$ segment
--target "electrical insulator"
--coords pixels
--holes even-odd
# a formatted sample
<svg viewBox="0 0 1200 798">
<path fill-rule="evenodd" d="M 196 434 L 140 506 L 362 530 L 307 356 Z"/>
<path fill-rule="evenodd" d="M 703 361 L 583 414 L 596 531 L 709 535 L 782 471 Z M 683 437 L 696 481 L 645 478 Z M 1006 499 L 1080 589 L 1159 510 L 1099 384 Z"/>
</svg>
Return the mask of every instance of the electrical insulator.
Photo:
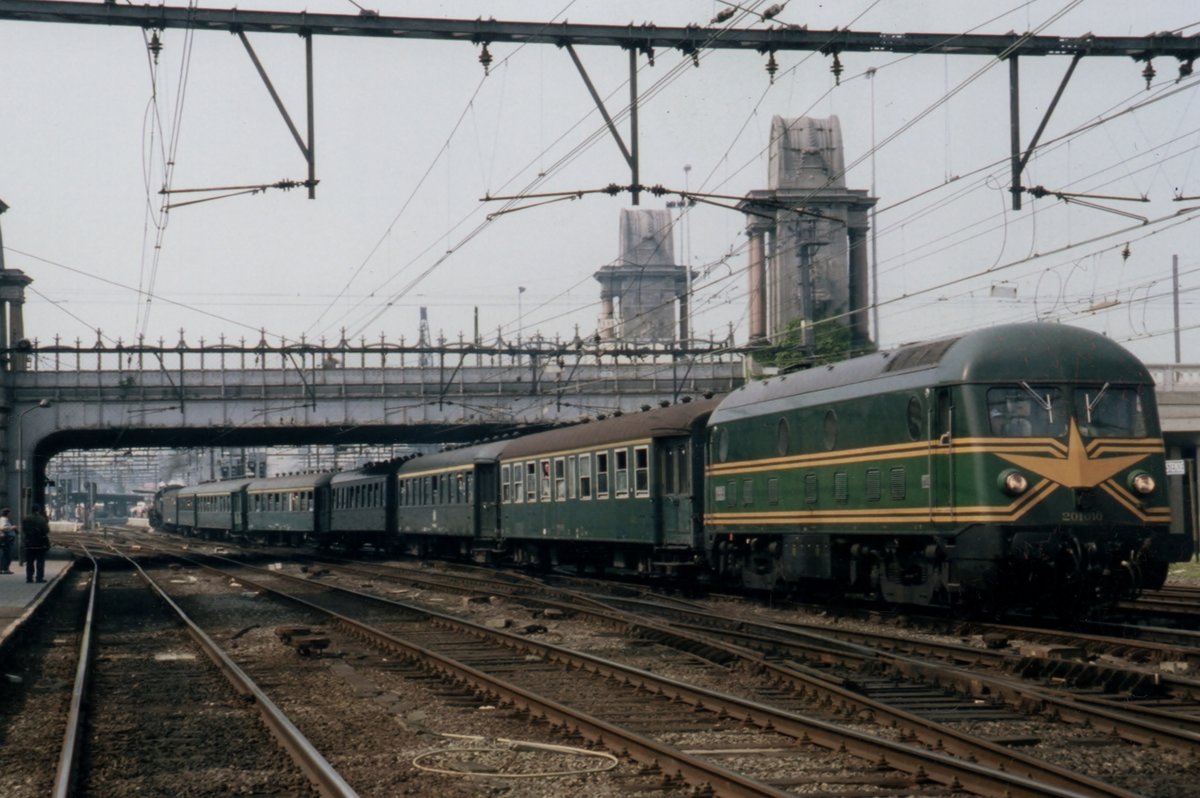
<svg viewBox="0 0 1200 798">
<path fill-rule="evenodd" d="M 1152 61 L 1148 59 L 1142 74 L 1146 81 L 1146 87 L 1148 91 L 1151 87 L 1152 82 L 1156 74 L 1156 72 L 1152 65 Z"/>
<path fill-rule="evenodd" d="M 482 44 L 482 49 L 478 58 L 485 71 L 485 76 L 490 75 L 490 66 L 493 61 L 493 58 L 488 48 L 488 44 L 486 42 Z"/>
<path fill-rule="evenodd" d="M 157 64 L 159 59 L 159 55 L 163 47 L 158 30 L 152 31 L 150 40 L 147 46 L 152 55 L 154 63 Z"/>
<path fill-rule="evenodd" d="M 835 78 L 835 84 L 840 86 L 840 77 L 844 70 L 843 66 L 840 60 L 838 53 L 833 53 L 833 61 L 831 65 L 831 71 Z"/>
<path fill-rule="evenodd" d="M 1123 249 L 1121 254 L 1123 261 L 1127 261 L 1131 255 L 1131 249 L 1128 243 L 1126 243 Z"/>
<path fill-rule="evenodd" d="M 771 83 L 773 84 L 775 76 L 778 70 L 778 65 L 773 51 L 770 52 L 768 61 L 765 68 L 768 73 Z"/>
</svg>

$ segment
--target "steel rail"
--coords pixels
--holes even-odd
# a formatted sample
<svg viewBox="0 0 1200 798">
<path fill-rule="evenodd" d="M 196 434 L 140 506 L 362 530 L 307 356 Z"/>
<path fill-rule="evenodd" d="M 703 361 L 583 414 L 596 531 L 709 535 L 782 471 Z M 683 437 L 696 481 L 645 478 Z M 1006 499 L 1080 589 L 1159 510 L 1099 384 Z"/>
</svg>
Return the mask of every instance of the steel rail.
<svg viewBox="0 0 1200 798">
<path fill-rule="evenodd" d="M 486 627 L 422 607 L 358 591 L 322 584 L 326 589 L 419 614 L 442 628 L 462 631 L 483 639 L 492 639 L 507 647 L 534 653 L 546 660 L 622 681 L 708 711 L 724 714 L 832 750 L 839 750 L 868 761 L 882 762 L 919 778 L 931 778 L 949 786 L 990 794 L 998 790 L 1011 798 L 1043 798 L 1051 796 L 1079 798 L 1082 792 L 1037 782 L 1022 775 L 955 758 L 948 755 L 842 728 L 830 723 L 804 717 L 749 700 L 690 685 L 615 662 Z M 242 575 L 237 576 L 240 582 L 274 594 L 331 617 L 351 633 L 431 661 L 474 684 L 487 693 L 503 696 L 524 707 L 529 702 L 571 722 L 593 730 L 581 732 L 607 745 L 605 735 L 621 734 L 622 739 L 637 739 L 663 750 L 656 756 L 666 756 L 690 767 L 679 771 L 692 781 L 692 766 L 702 774 L 724 769 L 622 730 L 568 707 L 547 701 L 503 680 L 308 601 Z M 199 555 L 267 576 L 312 587 L 311 580 L 246 564 L 216 555 Z M 200 562 L 194 555 L 181 558 L 224 575 L 220 568 Z M 1105 784 L 1106 790 L 1098 795 L 1132 795 Z M 724 795 L 717 783 L 701 781 Z"/>
<path fill-rule="evenodd" d="M 917 677 L 933 682 L 952 685 L 970 694 L 976 694 L 985 686 L 993 697 L 999 697 L 1016 706 L 1032 703 L 1048 711 L 1053 709 L 1065 720 L 1111 729 L 1125 739 L 1145 745 L 1159 745 L 1190 754 L 1200 754 L 1200 733 L 1162 722 L 1151 713 L 1143 713 L 1131 707 L 1120 710 L 1088 705 L 1085 701 L 1050 690 L 1024 684 L 1014 679 L 986 675 L 953 665 L 931 663 L 912 656 L 871 648 L 866 643 L 856 643 L 863 646 L 863 653 L 873 653 L 876 659 L 910 678 Z M 769 624 L 731 617 L 722 617 L 725 621 L 738 624 L 741 632 L 754 628 L 769 630 L 775 633 L 788 633 L 790 625 Z M 846 638 L 866 639 L 883 637 L 872 633 L 829 630 L 825 633 L 831 643 L 846 644 Z M 963 647 L 908 640 L 904 644 L 932 652 L 936 649 L 954 649 L 960 657 Z M 675 608 L 674 612 L 689 613 L 710 621 L 717 616 Z M 991 658 L 995 652 L 971 649 L 978 652 L 978 659 Z M 806 637 L 812 638 L 821 635 L 806 628 L 797 630 Z M 613 598 L 619 604 L 627 599 Z M 1197 721 L 1187 721 L 1192 726 Z"/>
<path fill-rule="evenodd" d="M 537 601 L 541 604 L 590 615 L 597 619 L 637 631 L 644 638 L 716 661 L 713 652 L 723 652 L 722 665 L 734 659 L 743 662 L 782 684 L 816 693 L 848 711 L 871 713 L 876 722 L 889 723 L 922 743 L 965 759 L 971 758 L 987 766 L 1021 774 L 1035 781 L 1086 795 L 1118 796 L 1135 798 L 1136 794 L 1093 778 L 968 734 L 856 692 L 852 684 L 841 678 L 769 660 L 759 651 L 714 637 L 705 627 L 693 626 L 683 628 L 650 620 L 605 603 L 605 599 L 567 589 L 550 587 L 531 579 L 494 579 L 466 574 L 445 574 L 450 581 L 465 582 L 474 593 L 480 587 L 499 594 L 507 587 L 513 600 Z M 355 564 L 332 566 L 338 569 L 362 574 L 392 576 L 417 584 L 438 585 L 438 575 L 426 573 L 396 573 L 396 569 L 364 568 Z M 844 658 L 878 659 L 861 651 L 859 647 L 825 639 L 811 641 L 812 652 Z M 578 603 L 536 598 L 528 594 L 533 590 L 564 595 Z"/>
<path fill-rule="evenodd" d="M 82 739 L 82 729 L 85 718 L 85 701 L 93 670 L 94 634 L 100 567 L 85 545 L 82 550 L 92 563 L 92 573 L 87 606 L 80 641 L 78 659 L 66 726 L 52 790 L 53 798 L 68 798 L 73 795 L 79 765 L 78 756 Z"/>
<path fill-rule="evenodd" d="M 241 694 L 253 699 L 269 729 L 301 769 L 323 795 L 333 798 L 357 798 L 356 792 L 291 721 L 257 685 L 211 638 L 190 619 L 182 608 L 145 571 L 137 561 L 127 555 L 121 554 L 130 562 L 150 588 L 175 612 L 189 634 L 221 672 Z"/>
</svg>

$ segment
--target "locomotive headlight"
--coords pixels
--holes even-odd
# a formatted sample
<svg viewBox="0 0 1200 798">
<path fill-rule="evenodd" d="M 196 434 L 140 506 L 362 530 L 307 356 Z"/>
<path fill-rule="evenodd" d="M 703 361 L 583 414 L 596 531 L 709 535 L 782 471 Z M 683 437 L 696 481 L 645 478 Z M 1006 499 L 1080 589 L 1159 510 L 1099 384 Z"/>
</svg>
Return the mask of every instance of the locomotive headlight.
<svg viewBox="0 0 1200 798">
<path fill-rule="evenodd" d="M 1015 496 L 1024 493 L 1029 487 L 1028 479 L 1023 474 L 1011 468 L 1001 472 L 999 479 L 1001 488 L 1007 493 Z"/>
<path fill-rule="evenodd" d="M 1136 471 L 1131 473 L 1128 479 L 1128 483 L 1131 488 L 1138 493 L 1144 495 L 1152 494 L 1156 487 L 1156 481 L 1151 475 L 1144 471 Z"/>
</svg>

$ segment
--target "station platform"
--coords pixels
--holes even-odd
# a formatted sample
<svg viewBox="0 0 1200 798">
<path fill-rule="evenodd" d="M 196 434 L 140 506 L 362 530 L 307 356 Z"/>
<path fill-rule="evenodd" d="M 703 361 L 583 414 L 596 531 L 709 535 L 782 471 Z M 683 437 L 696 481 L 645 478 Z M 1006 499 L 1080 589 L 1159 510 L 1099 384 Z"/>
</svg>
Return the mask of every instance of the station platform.
<svg viewBox="0 0 1200 798">
<path fill-rule="evenodd" d="M 45 565 L 45 583 L 26 583 L 24 566 L 14 560 L 11 566 L 12 574 L 0 574 L 0 647 L 20 625 L 25 617 L 32 609 L 68 571 L 74 560 L 74 554 L 65 548 L 52 547 L 48 554 Z"/>
</svg>

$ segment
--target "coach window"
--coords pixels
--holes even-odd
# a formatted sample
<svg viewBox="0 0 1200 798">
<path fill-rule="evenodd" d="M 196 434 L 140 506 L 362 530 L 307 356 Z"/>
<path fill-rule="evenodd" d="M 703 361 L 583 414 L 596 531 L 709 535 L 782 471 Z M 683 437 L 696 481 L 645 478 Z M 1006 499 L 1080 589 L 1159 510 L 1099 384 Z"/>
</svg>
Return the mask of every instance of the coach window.
<svg viewBox="0 0 1200 798">
<path fill-rule="evenodd" d="M 606 499 L 609 495 L 609 491 L 610 461 L 608 452 L 598 452 L 596 455 L 596 496 L 600 499 Z"/>
<path fill-rule="evenodd" d="M 525 464 L 525 486 L 526 502 L 533 503 L 537 501 L 537 463 L 534 461 L 530 461 Z"/>
<path fill-rule="evenodd" d="M 591 468 L 591 454 L 581 454 L 578 458 L 579 486 L 579 496 L 581 500 L 590 500 L 592 495 Z"/>
<path fill-rule="evenodd" d="M 830 408 L 825 415 L 823 425 L 823 442 L 826 450 L 833 450 L 837 444 L 838 430 L 838 421 L 837 416 L 834 410 Z"/>
<path fill-rule="evenodd" d="M 473 473 L 469 472 L 464 475 L 465 495 L 465 501 L 470 504 L 474 501 L 474 477 Z"/>
<path fill-rule="evenodd" d="M 502 465 L 500 471 L 501 495 L 501 503 L 509 504 L 510 498 L 510 487 L 509 483 L 510 471 L 510 466 L 506 465 Z"/>
<path fill-rule="evenodd" d="M 776 451 L 779 456 L 784 456 L 788 454 L 790 450 L 790 431 L 789 424 L 786 418 L 781 417 L 777 423 L 776 438 Z"/>
<path fill-rule="evenodd" d="M 567 474 L 566 479 L 569 499 L 574 500 L 577 496 L 577 487 L 578 483 L 577 476 L 577 460 L 576 456 L 569 456 L 566 461 L 567 467 Z"/>
<path fill-rule="evenodd" d="M 614 450 L 614 497 L 619 498 L 626 498 L 629 494 L 629 451 L 623 448 Z"/>
<path fill-rule="evenodd" d="M 913 396 L 908 400 L 906 418 L 908 435 L 911 441 L 916 441 L 920 439 L 921 435 L 923 416 L 923 411 L 919 397 Z"/>
<path fill-rule="evenodd" d="M 553 463 L 554 479 L 554 498 L 558 501 L 565 501 L 567 497 L 566 492 L 566 462 L 565 458 L 559 457 L 554 459 Z"/>
<path fill-rule="evenodd" d="M 635 497 L 645 497 L 649 495 L 649 450 L 647 446 L 637 446 L 634 450 L 634 483 Z"/>
<path fill-rule="evenodd" d="M 552 495 L 551 462 L 547 459 L 540 462 L 541 483 L 540 488 L 541 501 L 551 501 Z"/>
</svg>

